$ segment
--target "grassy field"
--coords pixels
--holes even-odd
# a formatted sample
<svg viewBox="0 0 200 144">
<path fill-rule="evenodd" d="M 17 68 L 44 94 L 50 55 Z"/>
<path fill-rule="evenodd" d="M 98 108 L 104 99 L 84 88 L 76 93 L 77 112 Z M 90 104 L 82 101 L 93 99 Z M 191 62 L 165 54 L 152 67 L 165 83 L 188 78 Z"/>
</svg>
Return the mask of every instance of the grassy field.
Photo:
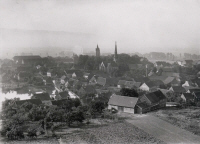
<svg viewBox="0 0 200 144">
<path fill-rule="evenodd" d="M 95 143 L 102 144 L 116 144 L 139 143 L 165 143 L 161 141 L 157 139 L 156 139 L 143 131 L 134 126 L 133 125 L 126 122 L 119 122 L 117 123 L 113 123 L 101 125 L 97 125 L 81 128 L 76 130 L 71 133 L 66 134 L 62 135 L 62 140 L 64 143 L 68 143 L 75 144 L 80 143 L 97 144 Z"/>
<path fill-rule="evenodd" d="M 196 107 L 189 107 L 191 108 L 172 110 L 160 110 L 156 112 L 152 113 L 152 114 L 157 116 L 158 117 L 172 124 L 189 131 L 195 134 L 200 136 L 200 108 Z"/>
</svg>

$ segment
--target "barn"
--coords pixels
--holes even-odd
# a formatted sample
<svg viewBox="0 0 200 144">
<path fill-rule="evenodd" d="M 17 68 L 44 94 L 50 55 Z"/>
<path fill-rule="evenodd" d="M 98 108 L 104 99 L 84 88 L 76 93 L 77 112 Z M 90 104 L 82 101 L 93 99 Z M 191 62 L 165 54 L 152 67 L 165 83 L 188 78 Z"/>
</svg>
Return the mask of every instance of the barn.
<svg viewBox="0 0 200 144">
<path fill-rule="evenodd" d="M 138 100 L 138 98 L 134 97 L 123 96 L 114 94 L 110 97 L 108 104 L 108 109 L 110 109 L 114 108 L 121 112 L 131 113 L 135 113 L 135 106 Z"/>
</svg>

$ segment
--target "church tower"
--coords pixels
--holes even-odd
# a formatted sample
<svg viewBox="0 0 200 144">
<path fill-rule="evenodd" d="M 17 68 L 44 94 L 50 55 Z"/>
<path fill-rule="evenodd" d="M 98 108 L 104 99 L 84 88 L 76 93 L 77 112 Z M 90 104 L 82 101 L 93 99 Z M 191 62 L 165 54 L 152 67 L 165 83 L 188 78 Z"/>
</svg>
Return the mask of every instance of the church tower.
<svg viewBox="0 0 200 144">
<path fill-rule="evenodd" d="M 96 53 L 96 57 L 100 57 L 100 50 L 97 43 Z"/>
<path fill-rule="evenodd" d="M 116 62 L 118 57 L 117 52 L 117 42 L 115 42 L 115 48 L 114 59 L 115 63 Z"/>
</svg>

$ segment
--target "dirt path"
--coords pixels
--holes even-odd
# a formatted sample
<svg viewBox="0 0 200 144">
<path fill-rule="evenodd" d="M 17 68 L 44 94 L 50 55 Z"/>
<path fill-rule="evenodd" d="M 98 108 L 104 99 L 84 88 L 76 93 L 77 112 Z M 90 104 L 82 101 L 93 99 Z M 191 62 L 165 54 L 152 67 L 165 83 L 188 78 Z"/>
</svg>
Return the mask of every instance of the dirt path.
<svg viewBox="0 0 200 144">
<path fill-rule="evenodd" d="M 151 115 L 138 115 L 134 116 L 130 119 L 129 119 L 126 121 L 134 125 L 148 133 L 157 138 L 167 143 L 171 143 L 192 144 L 199 144 L 200 142 L 200 137 L 193 134 L 192 133 L 177 127 L 173 125 L 158 118 Z"/>
</svg>

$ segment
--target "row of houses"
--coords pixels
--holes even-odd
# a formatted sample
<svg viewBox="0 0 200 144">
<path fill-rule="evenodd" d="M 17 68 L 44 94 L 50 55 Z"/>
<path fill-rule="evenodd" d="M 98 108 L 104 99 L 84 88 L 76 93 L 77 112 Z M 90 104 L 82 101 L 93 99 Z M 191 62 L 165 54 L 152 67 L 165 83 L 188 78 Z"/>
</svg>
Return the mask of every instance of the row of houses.
<svg viewBox="0 0 200 144">
<path fill-rule="evenodd" d="M 21 105 L 25 103 L 26 102 L 30 102 L 30 103 L 38 105 L 43 104 L 49 106 L 54 105 L 52 104 L 57 102 L 55 101 L 62 101 L 68 99 L 70 96 L 68 92 L 69 91 L 65 91 L 59 92 L 53 95 L 48 95 L 50 94 L 44 91 L 40 91 L 42 92 L 36 92 L 32 94 L 31 99 L 23 100 L 16 101 L 17 106 L 18 105 Z"/>
</svg>

